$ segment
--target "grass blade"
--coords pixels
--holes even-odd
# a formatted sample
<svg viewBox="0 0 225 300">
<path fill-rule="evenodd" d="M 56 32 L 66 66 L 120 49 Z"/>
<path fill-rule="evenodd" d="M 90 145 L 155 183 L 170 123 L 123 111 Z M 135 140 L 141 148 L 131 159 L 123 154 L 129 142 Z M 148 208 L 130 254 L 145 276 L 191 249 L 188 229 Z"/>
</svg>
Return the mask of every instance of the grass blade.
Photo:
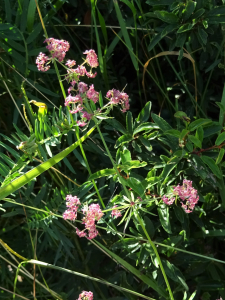
<svg viewBox="0 0 225 300">
<path fill-rule="evenodd" d="M 133 48 L 129 37 L 128 32 L 126 28 L 126 25 L 124 21 L 118 4 L 117 0 L 114 0 L 114 4 L 118 20 L 123 34 L 124 38 L 126 44 L 132 61 L 134 66 L 135 70 L 138 70 L 138 63 L 136 58 L 133 52 Z"/>
<path fill-rule="evenodd" d="M 29 263 L 34 264 L 45 267 L 57 270 L 62 271 L 75 275 L 98 282 L 104 284 L 108 286 L 111 286 L 117 289 L 118 290 L 124 291 L 129 293 L 140 297 L 146 299 L 150 300 L 154 300 L 154 299 L 143 295 L 136 292 L 113 284 L 104 280 L 103 280 L 87 275 L 74 271 L 60 267 L 49 264 L 41 261 L 35 260 L 31 259 L 33 260 L 26 261 L 25 263 Z"/>
<path fill-rule="evenodd" d="M 84 136 L 80 138 L 80 140 L 76 142 L 69 147 L 64 150 L 48 160 L 41 164 L 39 166 L 34 168 L 18 178 L 11 183 L 0 189 L 0 200 L 1 200 L 17 190 L 47 170 L 67 156 L 70 153 L 82 142 L 93 132 L 96 127 L 95 125 L 94 127 L 89 130 Z"/>
</svg>

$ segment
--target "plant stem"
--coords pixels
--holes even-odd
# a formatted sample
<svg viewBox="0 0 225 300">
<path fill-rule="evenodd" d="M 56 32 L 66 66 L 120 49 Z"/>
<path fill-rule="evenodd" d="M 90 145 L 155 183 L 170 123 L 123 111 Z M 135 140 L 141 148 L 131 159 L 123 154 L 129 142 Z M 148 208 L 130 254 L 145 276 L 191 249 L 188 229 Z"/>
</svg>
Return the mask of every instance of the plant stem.
<svg viewBox="0 0 225 300">
<path fill-rule="evenodd" d="M 135 214 L 138 221 L 142 227 L 145 233 L 147 238 L 155 253 L 157 258 L 165 281 L 168 289 L 171 300 L 174 300 L 172 292 L 164 269 L 160 258 L 157 250 L 154 244 L 148 234 L 145 228 L 142 220 L 139 216 L 137 212 L 136 214 Z M 110 159 L 120 181 L 128 198 L 131 202 L 131 198 L 129 193 L 124 183 L 124 179 L 121 176 L 112 157 L 107 145 L 102 134 L 97 122 L 96 118 L 94 117 L 93 119 L 95 123 L 100 136 L 105 147 L 107 153 Z"/>
<path fill-rule="evenodd" d="M 170 286 L 169 282 L 164 269 L 159 255 L 154 243 L 152 241 L 143 223 L 143 221 L 140 217 L 137 211 L 135 212 L 135 216 L 139 222 L 147 238 L 149 243 L 153 249 L 157 258 L 159 264 L 165 281 L 169 292 L 170 298 L 172 300 L 174 300 L 173 294 L 171 289 Z"/>
</svg>

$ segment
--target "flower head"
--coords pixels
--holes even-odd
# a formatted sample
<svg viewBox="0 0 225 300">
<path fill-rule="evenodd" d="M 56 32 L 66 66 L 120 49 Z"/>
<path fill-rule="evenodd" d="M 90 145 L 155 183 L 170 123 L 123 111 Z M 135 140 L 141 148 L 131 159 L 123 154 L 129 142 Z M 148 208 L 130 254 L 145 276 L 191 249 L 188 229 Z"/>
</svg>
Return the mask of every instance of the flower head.
<svg viewBox="0 0 225 300">
<path fill-rule="evenodd" d="M 36 60 L 37 67 L 39 71 L 45 72 L 49 70 L 50 69 L 50 65 L 48 65 L 46 64 L 50 61 L 49 60 L 48 56 L 41 52 L 40 52 Z"/>
<path fill-rule="evenodd" d="M 49 44 L 45 47 L 51 52 L 52 56 L 52 58 L 57 58 L 59 62 L 62 62 L 65 56 L 67 51 L 69 50 L 70 46 L 68 42 L 64 40 L 60 40 L 52 38 L 49 38 L 44 41 L 44 42 Z"/>
<path fill-rule="evenodd" d="M 113 211 L 112 209 L 111 216 L 117 218 L 122 216 L 121 212 L 117 209 L 114 209 Z M 118 205 L 114 205 L 113 208 L 116 208 L 117 206 Z"/>
<path fill-rule="evenodd" d="M 66 65 L 70 68 L 71 68 L 76 65 L 76 61 L 74 60 L 67 60 L 66 64 L 64 65 Z"/>
<path fill-rule="evenodd" d="M 104 214 L 102 212 L 100 208 L 99 204 L 92 204 L 88 207 L 87 205 L 83 207 L 82 211 L 84 214 L 84 218 L 83 216 L 82 222 L 85 226 L 85 230 L 89 231 L 88 232 L 88 239 L 92 239 L 96 237 L 98 234 L 98 232 L 96 228 L 95 221 L 99 221 Z M 87 235 L 84 233 L 86 232 L 77 230 L 77 233 L 79 237 L 82 237 Z"/>
<path fill-rule="evenodd" d="M 79 207 L 81 204 L 79 198 L 76 197 L 78 196 L 67 195 L 66 200 L 66 205 L 68 209 L 63 213 L 63 217 L 66 221 L 67 219 L 73 221 L 77 218 L 77 211 Z"/>
<path fill-rule="evenodd" d="M 127 94 L 118 90 L 114 89 L 107 91 L 106 97 L 109 98 L 111 104 L 115 105 L 120 104 L 121 104 L 122 108 L 122 112 L 126 112 L 130 107 L 129 102 L 129 98 Z"/>
<path fill-rule="evenodd" d="M 91 291 L 87 292 L 88 291 L 84 291 L 78 296 L 80 297 L 76 300 L 93 300 L 93 293 Z"/>
<path fill-rule="evenodd" d="M 90 49 L 92 50 L 87 50 L 82 54 L 86 54 L 87 55 L 86 60 L 87 63 L 93 68 L 97 67 L 99 65 L 98 63 L 98 59 L 96 54 L 94 50 Z"/>
<path fill-rule="evenodd" d="M 92 84 L 86 94 L 87 98 L 93 100 L 94 104 L 95 103 L 99 100 L 99 93 L 94 90 L 94 85 Z"/>
</svg>

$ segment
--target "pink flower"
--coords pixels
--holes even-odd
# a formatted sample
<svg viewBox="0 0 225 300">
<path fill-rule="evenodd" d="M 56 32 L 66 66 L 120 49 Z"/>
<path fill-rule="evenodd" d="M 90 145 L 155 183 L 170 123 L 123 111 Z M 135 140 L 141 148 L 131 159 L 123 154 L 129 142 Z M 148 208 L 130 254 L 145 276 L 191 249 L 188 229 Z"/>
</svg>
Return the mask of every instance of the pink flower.
<svg viewBox="0 0 225 300">
<path fill-rule="evenodd" d="M 98 234 L 98 232 L 96 228 L 95 221 L 99 221 L 104 214 L 102 212 L 99 205 L 97 204 L 91 204 L 88 208 L 88 206 L 83 207 L 82 212 L 84 213 L 84 217 L 82 220 L 82 222 L 85 226 L 85 230 L 89 231 L 88 232 L 88 239 L 92 239 L 96 237 Z M 84 233 L 80 234 L 82 233 L 79 231 L 78 232 L 78 236 L 84 236 Z"/>
<path fill-rule="evenodd" d="M 84 82 L 80 82 L 79 81 L 78 86 L 79 93 L 85 93 L 88 89 L 87 83 L 86 85 Z"/>
<path fill-rule="evenodd" d="M 82 111 L 83 109 L 83 108 L 82 104 L 78 104 L 77 107 L 72 110 L 70 110 L 71 115 L 72 114 L 75 114 Z"/>
<path fill-rule="evenodd" d="M 183 185 L 182 186 L 178 185 L 179 186 L 174 187 L 174 194 L 176 195 L 183 201 L 182 206 L 186 213 L 188 213 L 192 212 L 199 199 L 199 197 L 197 193 L 197 190 L 192 187 L 192 181 L 184 179 L 183 181 Z"/>
<path fill-rule="evenodd" d="M 60 62 L 63 61 L 63 60 L 65 56 L 67 51 L 69 50 L 70 46 L 68 42 L 64 40 L 60 40 L 52 38 L 49 38 L 45 40 L 44 43 L 48 43 L 49 44 L 45 47 L 51 52 L 52 58 L 57 58 Z"/>
<path fill-rule="evenodd" d="M 88 99 L 94 100 L 93 101 L 95 104 L 99 99 L 99 93 L 94 90 L 94 85 L 92 84 L 86 94 Z"/>
<path fill-rule="evenodd" d="M 66 65 L 70 68 L 71 68 L 76 65 L 76 61 L 74 60 L 67 60 L 66 64 L 64 65 Z"/>
<path fill-rule="evenodd" d="M 90 49 L 92 50 L 87 50 L 82 54 L 86 54 L 87 55 L 86 60 L 87 63 L 93 68 L 98 66 L 99 65 L 98 63 L 98 59 L 96 54 L 94 50 Z"/>
<path fill-rule="evenodd" d="M 73 96 L 69 95 L 65 100 L 65 106 L 68 106 L 72 103 L 78 103 L 82 104 L 83 102 L 83 101 L 82 97 L 78 94 L 79 95 Z"/>
<path fill-rule="evenodd" d="M 92 118 L 93 114 L 90 114 L 85 111 L 84 110 L 82 117 L 82 118 L 86 118 L 88 121 Z"/>
<path fill-rule="evenodd" d="M 175 199 L 173 196 L 171 199 L 169 199 L 164 195 L 162 198 L 162 199 L 164 202 L 165 203 L 168 205 L 172 205 L 174 203 Z"/>
<path fill-rule="evenodd" d="M 113 211 L 112 209 L 111 216 L 117 218 L 122 216 L 121 212 L 117 209 L 114 209 Z M 118 205 L 114 205 L 113 208 L 116 208 L 117 206 Z"/>
<path fill-rule="evenodd" d="M 122 108 L 121 112 L 126 112 L 130 107 L 129 102 L 129 98 L 127 94 L 118 90 L 114 89 L 107 91 L 106 97 L 109 98 L 111 104 L 118 105 L 116 104 L 121 104 Z"/>
<path fill-rule="evenodd" d="M 80 297 L 76 300 L 93 300 L 93 293 L 91 291 L 87 292 L 88 291 L 84 291 L 78 296 Z"/>
<path fill-rule="evenodd" d="M 83 127 L 87 125 L 87 123 L 81 121 L 77 121 L 77 125 L 80 127 Z"/>
<path fill-rule="evenodd" d="M 37 67 L 39 71 L 45 72 L 49 70 L 50 69 L 50 65 L 47 65 L 47 64 L 49 60 L 48 55 L 47 57 L 44 53 L 40 52 L 36 60 Z"/>
<path fill-rule="evenodd" d="M 84 231 L 80 231 L 77 227 L 76 229 L 76 234 L 80 237 L 86 237 L 87 233 Z"/>
<path fill-rule="evenodd" d="M 73 221 L 77 218 L 77 212 L 78 208 L 81 204 L 79 198 L 76 197 L 78 196 L 67 195 L 66 200 L 66 205 L 68 209 L 63 213 L 63 216 L 64 220 L 68 220 L 66 219 Z"/>
<path fill-rule="evenodd" d="M 76 74 L 80 76 L 84 76 L 86 73 L 86 68 L 84 66 L 80 66 L 80 64 L 76 69 L 72 69 Z"/>
<path fill-rule="evenodd" d="M 94 73 L 94 74 L 91 72 L 87 72 L 86 70 L 86 76 L 90 78 L 95 78 L 97 76 L 97 72 Z"/>
</svg>

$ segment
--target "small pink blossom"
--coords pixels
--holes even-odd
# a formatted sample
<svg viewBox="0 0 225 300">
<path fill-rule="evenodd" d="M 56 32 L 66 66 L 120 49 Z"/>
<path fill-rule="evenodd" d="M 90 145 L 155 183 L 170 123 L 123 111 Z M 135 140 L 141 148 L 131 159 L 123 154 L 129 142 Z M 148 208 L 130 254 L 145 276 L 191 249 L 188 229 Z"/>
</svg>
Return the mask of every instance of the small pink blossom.
<svg viewBox="0 0 225 300">
<path fill-rule="evenodd" d="M 162 198 L 163 202 L 167 204 L 168 205 L 172 205 L 174 203 L 175 199 L 174 197 L 173 197 L 169 199 L 164 195 Z"/>
<path fill-rule="evenodd" d="M 85 230 L 89 231 L 88 232 L 88 239 L 92 239 L 96 237 L 98 234 L 98 232 L 96 228 L 95 221 L 99 221 L 104 214 L 102 212 L 100 208 L 99 204 L 92 204 L 88 207 L 87 205 L 82 208 L 82 211 L 84 215 L 82 222 L 85 226 Z M 79 230 L 78 232 L 78 236 L 84 236 L 83 232 L 82 235 Z"/>
<path fill-rule="evenodd" d="M 83 127 L 87 125 L 87 123 L 81 121 L 77 121 L 77 125 L 80 127 Z"/>
<path fill-rule="evenodd" d="M 75 220 L 77 217 L 77 211 L 79 207 L 81 204 L 79 198 L 76 197 L 78 196 L 67 195 L 66 200 L 66 205 L 68 209 L 63 213 L 63 218 L 66 220 L 76 221 Z"/>
<path fill-rule="evenodd" d="M 83 108 L 82 104 L 78 104 L 77 107 L 72 110 L 70 110 L 71 115 L 72 114 L 75 114 L 82 111 L 83 109 Z"/>
<path fill-rule="evenodd" d="M 127 94 L 118 90 L 114 89 L 107 91 L 106 97 L 109 98 L 111 104 L 115 105 L 120 104 L 121 104 L 122 108 L 121 112 L 126 112 L 130 107 L 129 102 L 129 98 Z"/>
<path fill-rule="evenodd" d="M 64 65 L 66 65 L 70 68 L 71 68 L 76 65 L 76 61 L 74 60 L 67 60 L 66 64 Z"/>
<path fill-rule="evenodd" d="M 93 293 L 91 291 L 87 292 L 88 291 L 84 291 L 78 296 L 80 297 L 76 300 L 93 300 Z"/>
<path fill-rule="evenodd" d="M 84 110 L 82 117 L 82 118 L 86 118 L 88 121 L 92 118 L 93 114 L 90 114 L 85 111 Z"/>
<path fill-rule="evenodd" d="M 87 50 L 82 54 L 86 54 L 87 55 L 86 60 L 87 63 L 93 68 L 97 67 L 99 65 L 98 63 L 98 59 L 96 54 L 94 50 L 90 49 L 92 50 Z"/>
<path fill-rule="evenodd" d="M 57 58 L 59 62 L 62 62 L 65 56 L 67 51 L 69 50 L 70 46 L 68 42 L 64 40 L 60 40 L 52 38 L 49 38 L 45 40 L 44 43 L 48 43 L 49 44 L 45 47 L 51 52 L 52 58 Z"/>
<path fill-rule="evenodd" d="M 99 99 L 99 93 L 94 90 L 94 85 L 92 84 L 86 94 L 88 99 L 94 100 L 93 101 L 95 104 Z"/>
<path fill-rule="evenodd" d="M 73 96 L 69 95 L 65 100 L 65 106 L 68 106 L 72 103 L 78 103 L 82 104 L 83 102 L 83 101 L 82 97 L 78 94 L 79 95 Z"/>
<path fill-rule="evenodd" d="M 76 69 L 72 69 L 76 74 L 80 76 L 84 76 L 86 73 L 86 68 L 84 66 L 80 66 L 80 64 Z"/>
<path fill-rule="evenodd" d="M 39 71 L 45 72 L 49 70 L 50 69 L 50 65 L 47 65 L 47 64 L 49 61 L 48 55 L 47 57 L 44 53 L 40 52 L 36 60 L 37 67 Z"/>
<path fill-rule="evenodd" d="M 111 216 L 117 218 L 122 216 L 121 212 L 117 209 L 114 209 L 113 211 L 112 209 Z M 114 205 L 113 208 L 116 208 L 117 206 L 118 205 Z"/>
<path fill-rule="evenodd" d="M 91 72 L 87 72 L 86 70 L 86 76 L 90 78 L 95 78 L 97 76 L 97 72 L 93 73 Z"/>
<path fill-rule="evenodd" d="M 80 237 L 86 237 L 87 235 L 88 234 L 84 231 L 80 231 L 77 227 L 76 230 L 76 234 Z"/>
<path fill-rule="evenodd" d="M 183 208 L 186 213 L 190 213 L 193 212 L 194 208 L 197 203 L 199 199 L 198 193 L 197 190 L 192 187 L 192 181 L 184 179 L 183 181 L 183 185 L 182 186 L 178 185 L 177 186 L 173 188 L 173 194 L 180 198 L 182 208 Z M 175 197 L 173 197 L 170 199 L 169 199 L 165 196 L 163 196 L 162 199 L 167 205 L 172 205 L 175 200 Z"/>
<path fill-rule="evenodd" d="M 85 93 L 88 89 L 88 88 L 87 84 L 83 82 L 79 82 L 78 85 L 79 94 L 80 93 Z"/>
</svg>

